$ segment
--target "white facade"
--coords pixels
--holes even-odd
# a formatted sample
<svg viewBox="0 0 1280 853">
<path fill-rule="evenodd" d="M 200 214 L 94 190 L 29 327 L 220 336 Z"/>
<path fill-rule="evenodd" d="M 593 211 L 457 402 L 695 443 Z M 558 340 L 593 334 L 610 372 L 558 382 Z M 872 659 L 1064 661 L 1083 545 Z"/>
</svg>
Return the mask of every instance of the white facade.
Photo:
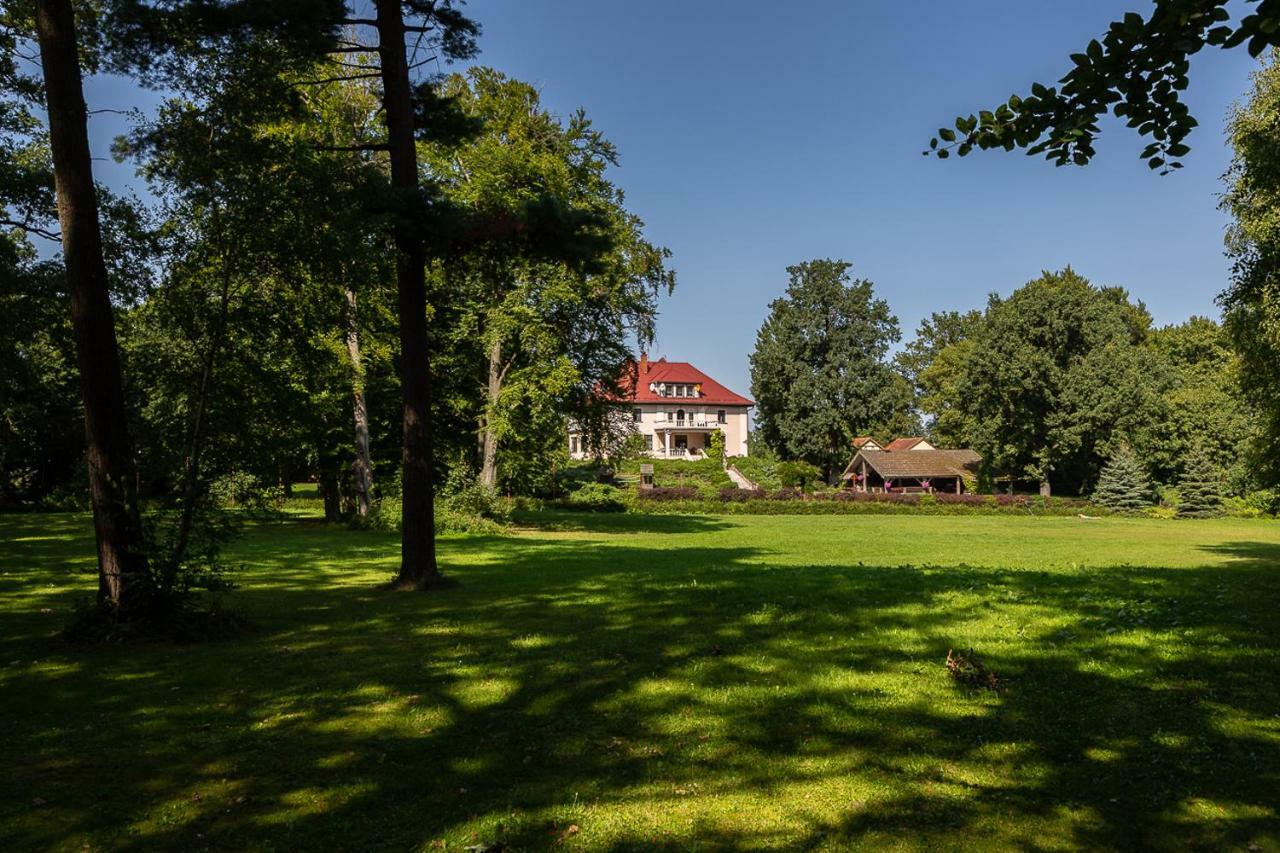
<svg viewBox="0 0 1280 853">
<path fill-rule="evenodd" d="M 639 402 L 620 404 L 619 410 L 630 415 L 630 424 L 646 441 L 648 455 L 658 458 L 704 459 L 713 432 L 724 432 L 726 456 L 748 456 L 749 407 L 744 405 L 721 405 L 700 403 L 696 398 L 672 396 L 662 402 Z M 584 459 L 588 457 L 578 433 L 571 424 L 568 435 L 570 456 L 575 459 Z"/>
</svg>

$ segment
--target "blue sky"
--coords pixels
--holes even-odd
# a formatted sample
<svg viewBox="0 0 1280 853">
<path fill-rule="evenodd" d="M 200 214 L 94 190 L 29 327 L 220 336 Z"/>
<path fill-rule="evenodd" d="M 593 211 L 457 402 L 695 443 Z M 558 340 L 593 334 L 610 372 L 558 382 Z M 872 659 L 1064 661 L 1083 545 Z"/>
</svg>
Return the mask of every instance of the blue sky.
<svg viewBox="0 0 1280 853">
<path fill-rule="evenodd" d="M 943 163 L 919 154 L 938 125 L 1026 90 L 1032 80 L 1050 83 L 1069 67 L 1067 58 L 1124 11 L 1148 8 L 1141 0 L 1090 0 L 1086 3 L 998 0 L 969 3 L 809 0 L 789 4 L 719 0 L 653 0 L 645 2 L 471 0 L 468 10 L 484 26 L 479 61 L 537 85 L 549 109 L 565 116 L 580 105 L 620 149 L 621 165 L 613 174 L 653 241 L 671 248 L 679 282 L 675 295 L 663 300 L 656 354 L 693 362 L 738 392 L 749 393 L 749 355 L 768 304 L 786 289 L 786 265 L 817 257 L 844 258 L 889 302 L 909 338 L 920 319 L 933 310 L 979 308 L 990 291 L 1007 293 L 1041 271 L 1070 264 L 1096 283 L 1123 285 L 1148 305 L 1158 323 L 1177 322 L 1194 313 L 1217 315 L 1213 301 L 1227 275 L 1217 197 L 1229 158 L 1222 131 L 1227 108 L 1244 94 L 1254 62 L 1242 51 L 1206 51 L 1195 58 L 1189 102 L 1200 122 L 1183 172 L 1162 179 L 1136 158 L 1143 143 L 1119 123 L 1108 124 L 1091 167 L 1061 169 L 1022 154 L 984 153 Z M 150 99 L 106 80 L 90 91 L 91 106 L 122 107 Z M 121 120 L 106 114 L 93 120 L 95 152 L 103 155 Z M 100 161 L 102 176 L 117 184 L 129 178 L 132 168 Z"/>
</svg>

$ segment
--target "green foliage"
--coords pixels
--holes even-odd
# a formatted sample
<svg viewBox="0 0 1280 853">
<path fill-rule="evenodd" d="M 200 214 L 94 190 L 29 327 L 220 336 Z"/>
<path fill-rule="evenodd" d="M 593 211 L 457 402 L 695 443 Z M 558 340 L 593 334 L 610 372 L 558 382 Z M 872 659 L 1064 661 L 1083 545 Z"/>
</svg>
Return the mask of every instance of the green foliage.
<svg viewBox="0 0 1280 853">
<path fill-rule="evenodd" d="M 1280 55 L 1273 51 L 1265 65 L 1255 74 L 1248 100 L 1231 113 L 1227 134 L 1234 153 L 1221 206 L 1233 219 L 1227 234 L 1227 250 L 1234 263 L 1231 283 L 1219 299 L 1225 310 L 1224 325 L 1240 360 L 1239 376 L 1245 392 L 1260 414 L 1259 438 L 1251 445 L 1256 455 L 1252 466 L 1261 476 L 1261 484 L 1280 484 L 1280 221 L 1275 214 L 1280 207 Z"/>
<path fill-rule="evenodd" d="M 494 489 L 477 481 L 474 470 L 460 463 L 454 466 L 445 482 L 440 486 L 438 498 L 444 513 L 457 517 L 474 518 L 504 524 L 509 520 L 509 510 L 505 502 Z"/>
<path fill-rule="evenodd" d="M 1241 365 L 1221 327 L 1205 317 L 1191 317 L 1187 322 L 1154 330 L 1146 343 L 1159 363 L 1168 371 L 1171 382 L 1162 395 L 1159 406 L 1150 413 L 1147 426 L 1139 433 L 1140 444 L 1134 447 L 1156 477 L 1169 483 L 1179 478 L 1190 455 L 1196 448 L 1208 454 L 1214 463 L 1229 473 L 1233 491 L 1245 492 L 1255 487 L 1254 452 L 1259 427 L 1256 411 L 1241 388 Z"/>
<path fill-rule="evenodd" d="M 498 535 L 506 533 L 510 515 L 508 503 L 495 492 L 476 481 L 474 470 L 458 464 L 450 472 L 448 477 L 438 490 L 435 503 L 434 529 L 437 534 L 452 533 L 469 533 L 483 535 Z M 384 480 L 382 498 L 375 507 L 369 519 L 356 524 L 378 530 L 399 532 L 403 523 L 402 504 L 400 500 L 401 482 L 399 475 Z"/>
<path fill-rule="evenodd" d="M 616 429 L 598 391 L 617 384 L 629 359 L 632 338 L 651 338 L 658 296 L 674 287 L 674 274 L 666 266 L 669 253 L 643 239 L 643 223 L 626 209 L 621 191 L 608 180 L 605 170 L 617 160 L 617 151 L 580 110 L 564 122 L 543 107 L 537 88 L 489 68 L 476 67 L 441 82 L 441 94 L 479 129 L 466 140 L 444 140 L 421 146 L 421 153 L 438 186 L 478 229 L 492 228 L 494 222 L 520 222 L 519 239 L 479 241 L 436 271 L 436 285 L 449 308 L 435 323 L 449 358 L 450 403 L 459 424 L 480 422 L 499 447 L 498 468 L 506 470 L 505 484 L 526 494 L 530 464 L 546 467 L 563 439 L 564 417 L 573 416 L 590 451 L 617 464 L 629 432 Z M 576 225 L 565 233 L 550 229 L 546 221 L 551 208 Z"/>
<path fill-rule="evenodd" d="M 783 457 L 803 460 L 821 468 L 827 477 L 846 463 L 851 439 L 903 418 L 912 409 L 909 385 L 885 359 L 890 347 L 900 338 L 898 324 L 885 301 L 874 297 L 871 281 L 851 279 L 847 261 L 815 260 L 787 268 L 790 281 L 785 296 L 771 302 L 769 315 L 760 329 L 751 359 L 752 391 L 757 403 L 756 417 L 762 441 Z"/>
<path fill-rule="evenodd" d="M 1179 501 L 1177 507 L 1177 516 L 1184 518 L 1205 518 L 1223 515 L 1222 473 L 1203 452 L 1197 451 L 1187 462 L 1186 469 L 1178 484 Z"/>
<path fill-rule="evenodd" d="M 1165 174 L 1182 166 L 1181 160 L 1190 150 L 1185 140 L 1198 123 L 1181 97 L 1189 84 L 1190 57 L 1206 46 L 1230 48 L 1245 44 L 1255 58 L 1269 47 L 1280 46 L 1280 15 L 1272 2 L 1260 2 L 1237 20 L 1233 20 L 1228 0 L 1156 0 L 1148 17 L 1132 12 L 1111 23 L 1102 36 L 1071 57 L 1072 66 L 1054 87 L 1033 83 L 1029 92 L 974 115 L 957 117 L 952 127 L 942 127 L 928 149 L 944 160 L 953 151 L 962 157 L 974 150 L 1025 148 L 1028 155 L 1042 154 L 1057 165 L 1086 165 L 1094 155 L 1100 120 L 1111 113 L 1153 140 L 1140 153 L 1150 168 Z"/>
<path fill-rule="evenodd" d="M 708 458 L 718 460 L 723 460 L 725 455 L 726 441 L 724 432 L 721 430 L 715 430 L 710 434 L 706 448 L 706 454 Z"/>
<path fill-rule="evenodd" d="M 1163 417 L 1161 399 L 1170 382 L 1166 369 L 1143 344 L 1150 320 L 1144 306 L 1131 304 L 1122 289 L 1095 287 L 1069 268 L 1056 273 L 1045 273 L 1005 298 L 992 296 L 983 321 L 964 357 L 963 376 L 955 385 L 954 407 L 963 412 L 976 449 L 990 469 L 1024 480 L 1050 482 L 1054 488 L 1074 495 L 1097 478 L 1105 448 L 1123 440 L 1141 446 L 1145 429 Z"/>
<path fill-rule="evenodd" d="M 60 264 L 38 261 L 29 241 L 0 234 L 0 332 L 0 505 L 38 502 L 58 492 L 68 497 L 87 489 L 87 475 L 80 476 L 84 451 L 84 428 L 70 320 L 65 304 L 63 274 Z"/>
<path fill-rule="evenodd" d="M 937 447 L 970 447 L 974 442 L 974 425 L 961 397 L 961 387 L 965 378 L 965 368 L 974 337 L 978 334 L 986 318 L 981 311 L 962 312 L 936 312 L 922 322 L 913 340 L 907 344 L 895 359 L 900 371 L 913 385 L 918 407 L 927 416 L 926 431 Z M 895 435 L 909 434 L 905 431 L 891 433 Z"/>
<path fill-rule="evenodd" d="M 731 462 L 737 470 L 762 489 L 775 490 L 782 487 L 778 468 L 782 464 L 779 459 L 760 442 L 752 446 L 751 455 L 744 457 L 736 457 Z"/>
<path fill-rule="evenodd" d="M 1094 502 L 1119 513 L 1133 513 L 1145 511 L 1152 503 L 1152 486 L 1146 472 L 1128 447 L 1122 446 L 1112 454 L 1109 462 L 1102 470 L 1093 495 Z"/>
<path fill-rule="evenodd" d="M 602 483 L 594 482 L 584 484 L 569 495 L 568 504 L 575 509 L 599 512 L 623 512 L 627 507 L 623 491 L 614 486 Z"/>
<path fill-rule="evenodd" d="M 654 469 L 654 484 L 661 488 L 694 487 L 705 497 L 713 497 L 719 490 L 733 485 L 724 470 L 722 461 L 710 458 L 698 459 L 645 459 L 631 460 L 618 469 L 627 475 L 628 479 L 639 483 L 639 464 L 652 464 Z"/>
<path fill-rule="evenodd" d="M 780 462 L 776 467 L 777 479 L 783 488 L 796 488 L 803 492 L 823 483 L 821 471 L 815 466 L 802 461 Z"/>
</svg>

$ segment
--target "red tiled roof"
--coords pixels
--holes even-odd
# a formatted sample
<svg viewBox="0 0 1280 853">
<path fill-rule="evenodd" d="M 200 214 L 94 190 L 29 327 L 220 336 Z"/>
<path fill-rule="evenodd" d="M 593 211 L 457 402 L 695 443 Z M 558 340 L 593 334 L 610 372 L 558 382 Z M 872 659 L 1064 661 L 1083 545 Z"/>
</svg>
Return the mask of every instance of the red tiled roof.
<svg viewBox="0 0 1280 853">
<path fill-rule="evenodd" d="M 910 450 L 925 439 L 918 437 L 901 437 L 893 440 L 883 447 L 884 450 L 890 452 Z"/>
<path fill-rule="evenodd" d="M 865 436 L 855 437 L 852 442 L 853 447 L 858 448 L 863 448 L 866 444 L 871 443 L 880 446 L 873 437 Z"/>
<path fill-rule="evenodd" d="M 636 377 L 634 393 L 624 397 L 628 402 L 669 404 L 676 403 L 696 403 L 714 405 L 753 406 L 754 401 L 733 392 L 687 362 L 656 361 L 647 361 L 647 373 L 639 374 L 640 365 L 632 363 L 631 367 L 632 375 Z M 696 397 L 684 397 L 662 396 L 649 387 L 660 383 L 701 385 L 701 394 Z M 623 382 L 624 389 L 631 386 L 631 381 Z"/>
</svg>

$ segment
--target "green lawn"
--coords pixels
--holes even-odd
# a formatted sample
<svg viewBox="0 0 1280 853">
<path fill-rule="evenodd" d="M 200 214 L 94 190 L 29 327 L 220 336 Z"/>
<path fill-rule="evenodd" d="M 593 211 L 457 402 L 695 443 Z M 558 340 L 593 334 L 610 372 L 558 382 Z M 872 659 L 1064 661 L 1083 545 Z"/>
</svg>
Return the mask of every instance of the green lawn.
<svg viewBox="0 0 1280 853">
<path fill-rule="evenodd" d="M 0 516 L 0 849 L 454 849 L 502 843 L 506 849 L 1023 849 L 1280 849 L 1280 523 L 1007 517 L 844 516 L 698 518 L 548 515 L 524 518 L 531 528 L 512 538 L 449 538 L 440 543 L 445 566 L 463 585 L 430 595 L 378 591 L 397 563 L 394 536 L 329 527 L 304 519 L 256 527 L 234 550 L 245 566 L 229 603 L 252 618 L 257 631 L 234 641 L 192 646 L 66 647 L 52 638 L 74 600 L 92 591 L 92 543 L 84 516 Z M 1000 695 L 957 687 L 942 664 L 950 648 L 974 648 L 1008 685 Z"/>
</svg>

